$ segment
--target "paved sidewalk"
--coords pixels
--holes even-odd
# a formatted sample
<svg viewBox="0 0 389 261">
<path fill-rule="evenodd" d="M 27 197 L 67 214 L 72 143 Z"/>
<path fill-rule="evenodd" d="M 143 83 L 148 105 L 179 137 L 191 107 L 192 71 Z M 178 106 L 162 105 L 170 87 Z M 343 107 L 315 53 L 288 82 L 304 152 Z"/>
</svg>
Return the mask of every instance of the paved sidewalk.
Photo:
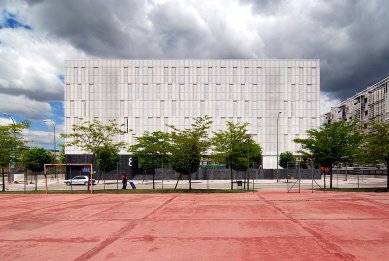
<svg viewBox="0 0 389 261">
<path fill-rule="evenodd" d="M 371 176 L 360 176 L 358 181 L 358 177 L 349 175 L 346 182 L 343 175 L 334 175 L 333 182 L 333 187 L 344 188 L 357 188 L 386 187 L 386 177 L 382 176 L 377 177 Z M 299 186 L 298 180 L 279 180 L 279 183 L 275 180 L 258 180 L 260 179 L 254 181 L 254 190 L 274 190 L 287 191 L 293 186 L 292 191 L 297 191 Z M 229 180 L 192 180 L 192 189 L 230 189 L 231 185 Z M 315 190 L 320 187 L 324 187 L 324 178 L 320 180 L 301 180 L 300 185 L 300 190 L 312 189 L 312 185 Z M 48 186 L 50 190 L 70 190 L 71 186 L 66 186 L 63 179 L 52 179 L 48 178 Z M 176 180 L 165 180 L 162 187 L 162 180 L 155 180 L 155 187 L 159 189 L 175 188 Z M 138 189 L 152 189 L 152 180 L 133 180 L 133 181 Z M 105 183 L 105 189 L 114 189 L 123 187 L 121 181 L 111 180 L 107 180 Z M 7 184 L 6 185 L 7 190 L 18 191 L 23 191 L 25 187 L 23 183 L 17 184 Z M 185 189 L 189 187 L 189 180 L 180 180 L 177 188 Z M 41 190 L 45 189 L 45 179 L 38 179 L 38 189 Z M 94 186 L 94 189 L 104 189 L 104 185 L 102 181 L 99 181 L 97 185 Z M 86 186 L 80 186 L 78 185 L 71 188 L 75 190 L 87 190 Z M 35 190 L 35 184 L 26 184 L 26 190 Z M 253 188 L 253 180 L 250 180 L 249 186 L 251 191 Z M 326 179 L 327 189 L 329 186 L 329 176 Z M 238 188 L 237 183 L 234 183 L 234 188 Z M 132 189 L 129 185 L 127 188 Z"/>
</svg>

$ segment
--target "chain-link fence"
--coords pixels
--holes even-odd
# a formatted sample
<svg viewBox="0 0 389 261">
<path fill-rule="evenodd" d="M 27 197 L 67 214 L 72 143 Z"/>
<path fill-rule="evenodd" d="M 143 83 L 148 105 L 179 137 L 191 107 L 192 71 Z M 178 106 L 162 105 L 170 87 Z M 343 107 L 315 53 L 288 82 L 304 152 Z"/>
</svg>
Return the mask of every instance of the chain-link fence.
<svg viewBox="0 0 389 261">
<path fill-rule="evenodd" d="M 386 169 L 382 169 L 361 167 L 349 168 L 351 167 L 333 167 L 332 172 L 332 187 L 335 188 L 377 188 L 386 187 L 387 181 L 387 176 Z M 325 187 L 328 188 L 330 187 L 330 182 L 331 176 L 328 170 L 325 171 L 326 178 Z"/>
<path fill-rule="evenodd" d="M 264 169 L 258 168 L 247 171 L 232 171 L 232 181 L 230 169 L 211 169 L 203 168 L 190 175 L 180 175 L 170 168 L 161 168 L 154 171 L 145 171 L 132 175 L 127 175 L 128 181 L 127 189 L 155 189 L 159 190 L 184 189 L 193 189 L 212 190 L 221 189 L 226 190 L 231 189 L 231 183 L 233 189 L 260 190 L 268 189 L 294 192 L 309 189 L 330 188 L 330 175 L 328 169 L 304 169 L 290 163 L 287 169 Z M 340 168 L 334 167 L 332 174 L 332 188 L 386 188 L 386 169 L 348 168 Z M 69 180 L 89 175 L 89 169 L 82 165 L 78 166 L 58 166 L 47 171 L 47 187 L 49 191 L 67 191 L 76 193 L 80 191 L 88 191 L 88 187 L 85 183 L 86 179 L 75 180 L 69 184 Z M 15 174 L 13 183 L 6 183 L 6 191 L 23 191 L 46 190 L 46 176 L 29 172 Z M 122 181 L 123 172 L 118 168 L 106 174 L 93 175 L 94 183 L 92 190 L 121 190 L 123 186 Z"/>
</svg>

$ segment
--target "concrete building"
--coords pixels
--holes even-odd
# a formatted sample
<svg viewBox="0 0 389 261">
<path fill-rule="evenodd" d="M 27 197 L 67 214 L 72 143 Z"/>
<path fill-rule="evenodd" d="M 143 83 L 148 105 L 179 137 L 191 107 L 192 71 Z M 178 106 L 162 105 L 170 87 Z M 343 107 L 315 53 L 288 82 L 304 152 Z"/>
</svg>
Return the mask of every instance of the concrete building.
<svg viewBox="0 0 389 261">
<path fill-rule="evenodd" d="M 249 131 L 253 134 L 253 138 L 262 146 L 264 154 L 264 168 L 276 168 L 277 140 L 277 116 L 280 111 L 278 126 L 279 154 L 283 151 L 296 151 L 300 148 L 291 140 L 305 137 L 306 130 L 319 127 L 320 61 L 315 59 L 291 60 L 279 60 L 275 59 L 263 60 L 248 59 L 222 60 L 73 60 L 65 61 L 65 132 L 69 133 L 73 124 L 78 124 L 80 118 L 88 120 L 98 119 L 104 122 L 110 119 L 116 119 L 118 123 L 123 124 L 134 130 L 125 136 L 115 137 L 130 144 L 134 143 L 134 137 L 142 135 L 144 131 L 169 130 L 166 124 L 171 124 L 181 128 L 190 127 L 192 118 L 203 115 L 209 115 L 214 122 L 211 131 L 225 129 L 225 121 L 250 122 Z M 64 151 L 68 157 L 83 157 L 83 152 L 77 147 L 68 148 Z M 130 157 L 126 151 L 122 151 L 123 157 Z"/>
<path fill-rule="evenodd" d="M 324 115 L 325 123 L 343 120 L 345 121 L 354 119 L 366 121 L 389 121 L 389 98 L 388 93 L 389 77 L 386 78 L 373 85 L 368 87 L 364 90 L 347 99 L 331 109 L 332 110 Z"/>
</svg>

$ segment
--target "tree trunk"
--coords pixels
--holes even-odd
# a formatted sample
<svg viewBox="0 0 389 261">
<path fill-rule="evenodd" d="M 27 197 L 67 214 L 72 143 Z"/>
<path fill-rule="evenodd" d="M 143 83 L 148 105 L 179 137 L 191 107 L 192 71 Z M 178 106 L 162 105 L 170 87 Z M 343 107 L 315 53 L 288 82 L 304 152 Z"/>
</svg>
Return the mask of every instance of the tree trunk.
<svg viewBox="0 0 389 261">
<path fill-rule="evenodd" d="M 155 189 L 155 171 L 154 169 L 153 178 L 153 189 Z"/>
<path fill-rule="evenodd" d="M 189 190 L 191 190 L 192 189 L 191 184 L 191 173 L 189 173 Z"/>
<path fill-rule="evenodd" d="M 233 171 L 231 167 L 230 166 L 230 170 L 231 184 L 231 190 L 233 190 Z"/>
<path fill-rule="evenodd" d="M 389 159 L 386 163 L 387 169 L 387 190 L 389 190 Z"/>
<path fill-rule="evenodd" d="M 244 180 L 243 185 L 243 189 L 246 189 L 246 181 L 245 183 L 246 178 L 247 177 L 245 177 L 247 172 L 246 171 L 244 175 L 245 175 L 243 178 L 243 182 Z"/>
<path fill-rule="evenodd" d="M 44 173 L 45 181 L 46 194 L 48 194 L 48 188 L 47 179 L 47 175 L 45 174 Z M 45 173 L 46 173 L 46 172 L 45 171 Z"/>
<path fill-rule="evenodd" d="M 249 183 L 250 185 L 249 178 L 249 169 L 248 167 L 246 176 L 247 186 L 247 190 L 249 190 Z"/>
<path fill-rule="evenodd" d="M 4 193 L 5 189 L 5 173 L 3 165 L 2 167 L 2 190 Z"/>
<path fill-rule="evenodd" d="M 37 176 L 37 172 L 35 172 L 35 191 L 37 191 L 37 180 L 38 182 Z"/>
<path fill-rule="evenodd" d="M 330 171 L 329 169 L 330 173 L 330 189 L 332 189 L 333 180 L 333 176 L 332 173 L 333 175 L 332 171 L 333 173 L 332 168 L 332 163 L 330 166 Z"/>
<path fill-rule="evenodd" d="M 144 173 L 143 180 L 142 179 L 142 184 L 143 184 L 146 178 L 147 173 L 145 168 L 143 172 Z"/>
<path fill-rule="evenodd" d="M 323 170 L 324 178 L 324 189 L 326 189 L 326 168 L 325 166 Z"/>
<path fill-rule="evenodd" d="M 175 186 L 175 189 L 177 189 L 177 186 L 182 174 L 180 173 Z"/>
<path fill-rule="evenodd" d="M 103 188 L 105 191 L 106 187 L 105 189 L 106 183 L 105 176 L 105 172 L 103 169 L 102 173 L 104 185 Z"/>
<path fill-rule="evenodd" d="M 96 157 L 94 153 L 92 155 L 92 165 L 91 170 L 92 172 L 92 167 L 94 170 L 94 166 L 96 166 L 95 174 L 96 172 L 97 174 L 97 166 L 95 160 L 96 162 Z M 88 191 L 91 191 L 91 185 L 92 179 L 94 174 L 92 173 L 89 174 L 91 175 L 88 175 L 89 179 L 87 187 Z"/>
</svg>

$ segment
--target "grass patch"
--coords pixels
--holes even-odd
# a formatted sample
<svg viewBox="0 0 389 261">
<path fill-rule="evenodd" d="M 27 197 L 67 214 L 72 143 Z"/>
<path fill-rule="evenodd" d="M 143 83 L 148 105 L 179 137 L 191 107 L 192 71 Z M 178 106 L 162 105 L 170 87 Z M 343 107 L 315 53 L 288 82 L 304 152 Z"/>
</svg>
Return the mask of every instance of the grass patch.
<svg viewBox="0 0 389 261">
<path fill-rule="evenodd" d="M 389 192 L 389 191 L 387 188 L 383 187 L 376 187 L 374 188 L 338 188 L 331 188 L 333 189 L 328 188 L 324 189 L 324 188 L 317 190 L 323 191 L 327 191 L 344 192 Z"/>
<path fill-rule="evenodd" d="M 252 192 L 252 190 L 236 189 L 233 190 L 229 189 L 194 189 L 190 190 L 188 189 L 163 189 L 165 190 L 159 189 L 128 189 L 124 190 L 120 189 L 119 190 L 113 189 L 108 189 L 104 190 L 93 190 L 93 194 L 158 194 L 181 193 L 197 194 L 218 193 L 243 193 Z M 47 194 L 90 194 L 90 192 L 86 190 L 49 190 Z M 46 194 L 45 190 L 32 191 L 10 191 L 0 192 L 0 196 L 2 194 Z"/>
</svg>

